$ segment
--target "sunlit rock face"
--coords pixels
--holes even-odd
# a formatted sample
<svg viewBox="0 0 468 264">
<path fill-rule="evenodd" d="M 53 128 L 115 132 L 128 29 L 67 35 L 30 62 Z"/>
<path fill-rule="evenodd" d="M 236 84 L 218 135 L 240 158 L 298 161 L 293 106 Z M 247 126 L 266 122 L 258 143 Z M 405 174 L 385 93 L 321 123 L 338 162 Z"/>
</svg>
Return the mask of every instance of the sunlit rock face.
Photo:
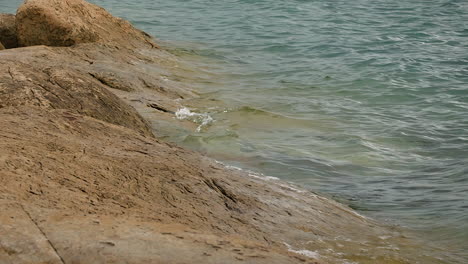
<svg viewBox="0 0 468 264">
<path fill-rule="evenodd" d="M 152 47 L 156 46 L 153 42 L 151 37 L 142 31 L 136 29 L 128 22 L 119 18 L 114 17 L 102 8 L 82 0 L 31 0 L 26 2 L 17 10 L 17 21 L 18 41 L 20 46 L 46 45 L 49 46 L 70 46 L 82 43 L 100 42 L 101 43 L 118 43 L 119 46 L 133 47 L 142 45 L 146 45 Z"/>
</svg>

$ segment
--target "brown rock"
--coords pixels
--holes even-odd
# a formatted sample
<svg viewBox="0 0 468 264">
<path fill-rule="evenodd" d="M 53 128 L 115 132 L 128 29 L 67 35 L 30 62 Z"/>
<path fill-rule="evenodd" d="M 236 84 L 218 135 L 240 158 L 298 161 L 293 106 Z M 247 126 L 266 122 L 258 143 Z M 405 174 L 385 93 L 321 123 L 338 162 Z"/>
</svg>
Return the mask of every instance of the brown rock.
<svg viewBox="0 0 468 264">
<path fill-rule="evenodd" d="M 114 17 L 102 8 L 82 0 L 29 0 L 19 7 L 16 18 L 17 18 L 18 41 L 20 46 L 46 45 L 49 46 L 70 46 L 81 43 L 99 42 L 104 43 L 112 43 L 120 46 L 133 47 L 139 46 L 156 47 L 149 35 L 135 28 L 128 22 L 119 18 Z"/>
<path fill-rule="evenodd" d="M 242 254 L 256 263 L 300 263 L 284 249 L 275 245 L 273 253 L 267 250 L 268 245 L 264 240 L 264 231 L 249 223 L 250 215 L 267 205 L 236 190 L 241 185 L 230 183 L 222 179 L 228 172 L 202 156 L 148 137 L 144 137 L 129 129 L 111 124 L 65 110 L 54 110 L 44 111 L 40 108 L 20 106 L 0 109 L 0 138 L 4 139 L 0 153 L 0 209 L 2 213 L 0 220 L 0 248 L 8 248 L 7 254 L 0 251 L 0 264 L 10 259 L 12 263 L 39 263 L 43 259 L 56 259 L 57 254 L 66 263 L 207 263 L 211 258 L 213 263 L 237 263 L 233 249 L 240 248 Z M 17 239 L 23 229 L 30 234 L 31 241 Z M 243 239 L 228 236 L 238 233 Z M 242 180 L 242 176 L 231 175 L 238 180 Z M 35 258 L 29 262 L 19 260 Z M 14 206 L 10 204 L 20 204 L 25 206 Z"/>
<path fill-rule="evenodd" d="M 13 263 L 17 264 L 36 263 L 43 263 L 58 264 L 62 263 L 59 256 L 56 253 L 54 249 L 44 235 L 42 231 L 36 224 L 29 214 L 21 205 L 13 203 L 6 203 L 2 200 L 0 200 L 0 211 L 2 212 L 0 215 L 0 233 L 2 236 L 0 239 L 0 263 Z M 18 239 L 20 237 L 23 239 Z"/>
<path fill-rule="evenodd" d="M 4 50 L 5 48 L 1 42 L 0 43 L 0 50 Z"/>
<path fill-rule="evenodd" d="M 15 15 L 9 14 L 0 14 L 0 41 L 6 49 L 14 48 L 18 47 L 16 30 L 15 19 Z"/>
<path fill-rule="evenodd" d="M 359 259 L 361 263 L 441 263 L 426 253 L 413 254 L 423 249 L 411 240 L 402 238 L 401 233 L 383 227 L 371 220 L 358 215 L 348 208 L 328 199 L 297 189 L 283 182 L 266 182 L 226 168 L 203 156 L 163 142 L 157 139 L 142 136 L 130 129 L 114 125 L 67 110 L 47 110 L 32 105 L 0 108 L 0 212 L 0 263 L 56 263 L 57 255 L 65 263 L 307 263 L 337 263 Z M 7 204 L 23 204 L 23 211 Z M 23 230 L 31 240 L 21 240 Z M 314 260 L 315 252 L 321 261 Z M 48 258 L 52 262 L 39 262 Z M 22 261 L 37 258 L 33 262 Z"/>
<path fill-rule="evenodd" d="M 35 106 L 45 110 L 58 109 L 67 109 L 114 124 L 128 127 L 148 136 L 152 136 L 152 132 L 146 123 L 133 108 L 127 105 L 100 83 L 88 74 L 64 67 L 58 64 L 47 65 L 46 62 L 33 63 L 34 59 L 23 50 L 11 50 L 15 56 L 10 60 L 7 53 L 0 65 L 0 108 L 12 106 Z M 47 56 L 49 60 L 53 60 L 54 53 L 47 50 L 42 50 L 42 54 Z M 22 55 L 29 58 L 29 64 L 20 62 Z"/>
</svg>

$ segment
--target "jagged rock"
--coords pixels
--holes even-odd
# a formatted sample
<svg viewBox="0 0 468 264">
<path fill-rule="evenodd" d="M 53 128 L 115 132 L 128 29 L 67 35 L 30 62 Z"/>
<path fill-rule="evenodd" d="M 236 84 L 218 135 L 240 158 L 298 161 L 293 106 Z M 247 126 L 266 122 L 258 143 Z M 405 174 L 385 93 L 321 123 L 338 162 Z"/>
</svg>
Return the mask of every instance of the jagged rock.
<svg viewBox="0 0 468 264">
<path fill-rule="evenodd" d="M 156 46 L 149 35 L 135 28 L 128 22 L 122 19 L 114 17 L 104 9 L 93 4 L 80 0 L 29 0 L 19 7 L 16 17 L 17 21 L 18 41 L 20 46 L 46 45 L 49 46 L 70 46 L 81 43 L 99 42 L 102 43 L 112 43 L 119 46 L 130 47 L 144 46 L 151 47 L 156 47 Z"/>
<path fill-rule="evenodd" d="M 15 15 L 9 14 L 0 14 L 0 41 L 6 49 L 14 48 L 18 47 L 15 20 Z"/>
</svg>

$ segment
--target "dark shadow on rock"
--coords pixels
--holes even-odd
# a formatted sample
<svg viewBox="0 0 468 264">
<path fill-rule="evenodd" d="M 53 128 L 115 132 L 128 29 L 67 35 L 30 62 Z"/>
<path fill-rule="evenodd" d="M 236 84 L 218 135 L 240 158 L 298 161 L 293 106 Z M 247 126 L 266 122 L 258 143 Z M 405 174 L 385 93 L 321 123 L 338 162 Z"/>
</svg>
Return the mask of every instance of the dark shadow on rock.
<svg viewBox="0 0 468 264">
<path fill-rule="evenodd" d="M 5 49 L 17 48 L 18 46 L 16 30 L 16 26 L 15 15 L 11 14 L 0 14 L 0 44 L 4 44 L 3 45 Z M 0 51 L 1 50 L 1 46 L 0 47 Z"/>
</svg>

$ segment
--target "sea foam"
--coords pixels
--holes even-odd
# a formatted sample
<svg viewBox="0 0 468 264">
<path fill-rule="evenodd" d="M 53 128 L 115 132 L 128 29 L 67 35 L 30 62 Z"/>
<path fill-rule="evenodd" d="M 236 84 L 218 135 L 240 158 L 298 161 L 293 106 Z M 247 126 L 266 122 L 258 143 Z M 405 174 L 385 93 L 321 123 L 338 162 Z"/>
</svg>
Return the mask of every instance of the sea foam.
<svg viewBox="0 0 468 264">
<path fill-rule="evenodd" d="M 203 127 L 208 125 L 212 123 L 214 120 L 209 114 L 205 113 L 197 113 L 190 111 L 191 110 L 185 107 L 184 107 L 178 110 L 177 110 L 175 114 L 177 119 L 182 120 L 188 120 L 193 122 L 199 124 L 199 125 L 196 130 L 196 132 L 200 132 Z"/>
</svg>

